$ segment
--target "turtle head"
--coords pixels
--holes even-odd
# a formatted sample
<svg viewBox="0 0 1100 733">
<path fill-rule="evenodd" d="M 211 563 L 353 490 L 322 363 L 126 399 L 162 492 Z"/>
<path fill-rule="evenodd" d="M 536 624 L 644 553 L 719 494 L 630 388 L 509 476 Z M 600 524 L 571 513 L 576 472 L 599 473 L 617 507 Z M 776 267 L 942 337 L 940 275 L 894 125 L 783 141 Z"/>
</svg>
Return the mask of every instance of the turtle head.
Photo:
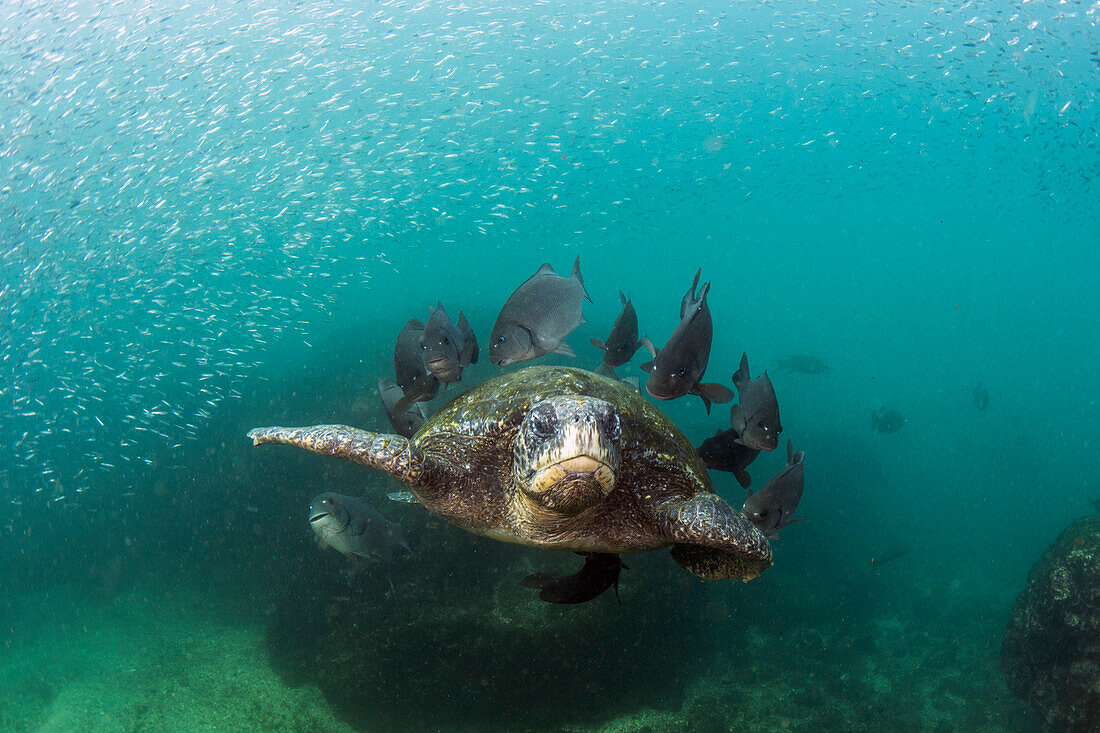
<svg viewBox="0 0 1100 733">
<path fill-rule="evenodd" d="M 608 402 L 588 396 L 556 396 L 534 403 L 523 419 L 514 443 L 513 472 L 518 488 L 529 500 L 554 513 L 572 515 L 600 502 L 614 487 L 620 460 L 620 420 L 617 410 Z"/>
</svg>

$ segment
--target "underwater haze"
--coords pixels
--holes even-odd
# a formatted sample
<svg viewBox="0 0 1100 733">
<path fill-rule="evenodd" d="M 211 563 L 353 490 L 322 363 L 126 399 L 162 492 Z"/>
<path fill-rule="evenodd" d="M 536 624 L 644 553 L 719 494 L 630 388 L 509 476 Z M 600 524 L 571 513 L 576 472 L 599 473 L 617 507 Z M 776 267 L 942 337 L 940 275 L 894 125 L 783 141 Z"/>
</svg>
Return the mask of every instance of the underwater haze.
<svg viewBox="0 0 1100 733">
<path fill-rule="evenodd" d="M 1009 693 L 1000 669 L 1001 635 L 1030 567 L 1069 522 L 1096 510 L 1100 315 L 1100 2 L 970 2 L 400 2 L 40 2 L 0 5 L 0 398 L 0 728 L 7 730 L 1041 730 L 1043 718 Z M 393 343 L 408 318 L 426 319 L 436 302 L 469 318 L 483 353 L 462 379 L 470 387 L 502 372 L 488 360 L 488 337 L 505 299 L 545 261 L 565 276 L 578 256 L 588 294 L 584 323 L 567 338 L 578 357 L 549 354 L 536 362 L 594 369 L 625 292 L 637 308 L 640 332 L 662 346 L 679 322 L 678 303 L 700 267 L 715 328 L 706 380 L 729 386 L 744 351 L 756 376 L 768 369 L 782 412 L 781 448 L 751 465 L 755 489 L 784 466 L 786 438 L 806 454 L 802 521 L 773 541 L 774 566 L 750 583 L 696 580 L 662 552 L 627 557 L 618 591 L 578 607 L 545 605 L 518 582 L 532 570 L 574 568 L 577 557 L 476 538 L 385 494 L 402 488 L 377 472 L 290 450 L 254 449 L 244 433 L 256 425 L 341 423 L 388 432 L 376 380 L 394 378 Z M 309 501 L 323 490 L 359 496 L 409 531 L 413 552 L 355 565 L 310 541 Z M 729 425 L 729 404 L 707 410 L 692 395 L 657 403 L 695 445 Z M 779 370 L 789 354 L 823 359 L 826 375 Z M 896 409 L 906 422 L 894 433 L 872 431 L 872 410 Z M 745 493 L 730 473 L 713 473 L 716 490 L 739 508 Z M 621 373 L 644 377 L 644 350 Z M 975 407 L 977 384 L 988 389 L 988 408 Z M 465 389 L 451 384 L 429 411 Z"/>
</svg>

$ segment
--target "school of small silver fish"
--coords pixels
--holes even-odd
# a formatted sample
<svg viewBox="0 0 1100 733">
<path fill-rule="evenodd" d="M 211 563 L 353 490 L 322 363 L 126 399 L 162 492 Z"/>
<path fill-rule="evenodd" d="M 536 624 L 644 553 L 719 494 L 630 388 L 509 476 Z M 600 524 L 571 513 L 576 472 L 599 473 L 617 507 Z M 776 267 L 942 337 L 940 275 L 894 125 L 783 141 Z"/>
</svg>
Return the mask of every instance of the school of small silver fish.
<svg viewBox="0 0 1100 733">
<path fill-rule="evenodd" d="M 871 187 L 889 188 L 922 164 L 927 150 L 953 148 L 965 157 L 974 138 L 1003 141 L 983 150 L 975 171 L 1015 169 L 1020 176 L 966 184 L 1047 197 L 1084 218 L 1095 207 L 1100 76 L 1096 39 L 1100 3 L 816 3 L 796 11 L 782 4 L 478 2 L 383 1 L 366 5 L 317 0 L 281 5 L 250 0 L 235 3 L 55 2 L 31 0 L 0 5 L 0 309 L 6 316 L 0 335 L 0 439 L 7 455 L 0 469 L 1 503 L 64 505 L 84 491 L 109 488 L 119 467 L 151 460 L 157 448 L 197 440 L 206 424 L 270 367 L 266 350 L 275 343 L 310 345 L 310 335 L 344 297 L 401 266 L 404 252 L 476 241 L 512 248 L 523 219 L 536 215 L 564 240 L 635 241 L 667 226 L 666 212 L 725 209 L 740 201 L 781 196 L 842 197 L 829 182 L 837 170 L 860 169 Z M 627 167 L 632 186 L 601 184 L 621 180 Z M 1078 157 L 1049 151 L 1092 150 Z"/>
</svg>

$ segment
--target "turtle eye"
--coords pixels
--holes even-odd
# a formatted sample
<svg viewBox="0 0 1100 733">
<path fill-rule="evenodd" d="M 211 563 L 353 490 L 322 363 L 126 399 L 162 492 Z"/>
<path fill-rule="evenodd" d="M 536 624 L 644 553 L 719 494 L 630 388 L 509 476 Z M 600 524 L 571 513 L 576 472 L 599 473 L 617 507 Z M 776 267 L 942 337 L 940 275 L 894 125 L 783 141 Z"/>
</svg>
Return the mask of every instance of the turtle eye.
<svg viewBox="0 0 1100 733">
<path fill-rule="evenodd" d="M 530 425 L 532 433 L 538 438 L 543 439 L 550 437 L 553 433 L 555 429 L 556 417 L 552 409 L 548 407 L 543 406 L 533 410 L 530 414 Z"/>
</svg>

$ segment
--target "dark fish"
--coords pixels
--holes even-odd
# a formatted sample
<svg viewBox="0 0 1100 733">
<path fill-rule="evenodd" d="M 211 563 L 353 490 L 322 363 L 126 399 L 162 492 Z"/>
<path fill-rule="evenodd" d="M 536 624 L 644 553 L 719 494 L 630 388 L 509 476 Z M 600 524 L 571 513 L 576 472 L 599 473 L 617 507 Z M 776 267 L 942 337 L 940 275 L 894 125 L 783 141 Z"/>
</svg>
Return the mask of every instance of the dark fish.
<svg viewBox="0 0 1100 733">
<path fill-rule="evenodd" d="M 581 276 L 578 257 L 574 263 L 571 277 L 565 278 L 557 275 L 549 263 L 545 263 L 507 299 L 497 319 L 490 337 L 490 361 L 499 366 L 530 360 L 552 352 L 575 358 L 575 353 L 563 339 L 585 321 L 582 311 L 582 300 L 588 297 Z"/>
<path fill-rule="evenodd" d="M 426 325 L 421 339 L 422 353 L 426 370 L 442 382 L 447 384 L 461 381 L 463 369 L 472 363 L 476 363 L 478 354 L 476 341 L 471 328 L 461 311 L 457 327 L 451 320 L 441 303 L 437 304 Z"/>
<path fill-rule="evenodd" d="M 738 441 L 738 435 L 734 429 L 718 430 L 714 436 L 703 441 L 697 450 L 699 457 L 708 469 L 732 472 L 740 485 L 744 488 L 748 488 L 751 484 L 751 477 L 745 469 L 756 458 L 760 451 L 746 447 Z"/>
<path fill-rule="evenodd" d="M 422 405 L 416 402 L 409 403 L 405 410 L 398 412 L 394 409 L 403 396 L 401 388 L 393 382 L 383 379 L 378 379 L 378 388 L 387 418 L 396 433 L 406 437 L 410 439 L 426 420 Z"/>
<path fill-rule="evenodd" d="M 1091 502 L 1098 513 L 1099 511 L 1100 513 L 1100 498 L 1096 498 L 1098 499 L 1093 499 Z"/>
<path fill-rule="evenodd" d="M 586 602 L 595 598 L 614 585 L 618 599 L 618 581 L 621 569 L 626 566 L 622 563 L 619 555 L 604 553 L 587 553 L 585 564 L 577 573 L 569 576 L 557 577 L 542 573 L 536 573 L 525 578 L 521 583 L 524 587 L 541 589 L 539 597 L 543 602 L 563 604 L 577 604 Z"/>
<path fill-rule="evenodd" d="M 789 355 L 779 361 L 777 372 L 801 373 L 805 374 L 820 375 L 830 373 L 830 367 L 822 360 L 816 357 L 807 355 Z"/>
<path fill-rule="evenodd" d="M 793 522 L 802 520 L 792 518 L 803 493 L 804 481 L 804 451 L 794 452 L 790 439 L 788 445 L 788 461 L 786 467 L 769 481 L 759 492 L 753 493 L 750 489 L 742 510 L 749 519 L 768 537 L 777 537 L 779 529 Z"/>
<path fill-rule="evenodd" d="M 400 547 L 412 554 L 400 522 L 389 522 L 366 502 L 354 497 L 325 492 L 315 497 L 310 505 L 309 522 L 321 548 L 331 547 L 351 559 L 374 557 L 387 561 L 392 560 L 393 548 Z"/>
<path fill-rule="evenodd" d="M 642 345 L 638 338 L 638 326 L 636 312 L 629 298 L 620 291 L 619 294 L 623 308 L 614 323 L 606 341 L 601 341 L 595 338 L 589 339 L 592 344 L 604 352 L 603 361 L 597 372 L 613 377 L 617 377 L 614 368 L 629 362 L 635 353 Z"/>
<path fill-rule="evenodd" d="M 711 283 L 705 283 L 696 297 L 695 293 L 701 270 L 696 273 L 691 288 L 684 297 L 681 304 L 681 320 L 662 349 L 658 350 L 648 339 L 642 338 L 642 344 L 653 354 L 654 359 L 640 367 L 649 374 L 646 387 L 648 393 L 657 399 L 668 400 L 688 394 L 698 395 L 703 401 L 708 413 L 712 402 L 724 403 L 733 400 L 733 393 L 724 386 L 700 382 L 707 368 L 712 338 L 712 319 L 705 299 Z"/>
<path fill-rule="evenodd" d="M 881 433 L 894 433 L 898 431 L 905 425 L 907 421 L 900 413 L 895 410 L 883 407 L 873 411 L 871 415 L 871 424 L 874 431 Z"/>
<path fill-rule="evenodd" d="M 731 377 L 738 391 L 739 403 L 731 408 L 731 426 L 739 436 L 739 442 L 748 447 L 759 450 L 772 451 L 777 447 L 779 435 L 782 431 L 776 395 L 766 371 L 763 375 L 755 380 L 750 380 L 750 375 L 747 354 L 743 353 L 739 370 Z"/>
<path fill-rule="evenodd" d="M 972 395 L 973 403 L 978 410 L 984 410 L 988 406 L 989 400 L 988 391 L 981 382 L 978 382 L 976 386 L 974 387 Z"/>
<path fill-rule="evenodd" d="M 394 363 L 396 382 L 401 388 L 404 396 L 395 404 L 394 409 L 397 413 L 405 411 L 412 402 L 426 401 L 435 397 L 439 390 L 439 381 L 435 376 L 428 372 L 423 359 L 421 343 L 425 327 L 423 323 L 416 319 L 410 319 L 399 334 L 395 343 Z"/>
</svg>

